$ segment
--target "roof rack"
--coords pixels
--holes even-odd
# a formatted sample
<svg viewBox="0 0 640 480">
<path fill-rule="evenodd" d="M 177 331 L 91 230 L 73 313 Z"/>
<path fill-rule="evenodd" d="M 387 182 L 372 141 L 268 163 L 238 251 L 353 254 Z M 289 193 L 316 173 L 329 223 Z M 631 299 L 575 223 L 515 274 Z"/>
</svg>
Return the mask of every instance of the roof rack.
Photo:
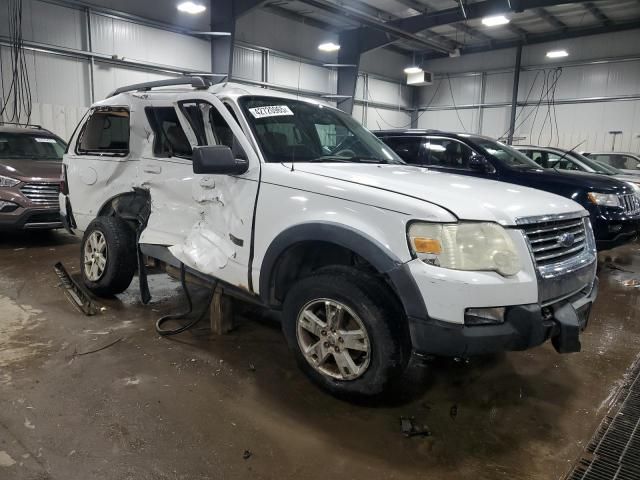
<svg viewBox="0 0 640 480">
<path fill-rule="evenodd" d="M 14 125 L 24 127 L 28 127 L 40 129 L 42 130 L 44 128 L 40 125 L 34 124 L 24 124 L 17 122 L 9 122 L 0 120 L 0 125 Z"/>
<path fill-rule="evenodd" d="M 186 76 L 181 78 L 147 82 L 121 87 L 115 90 L 108 95 L 107 98 L 112 97 L 121 93 L 133 91 L 148 91 L 154 88 L 170 86 L 189 85 L 198 89 L 207 89 L 211 84 L 211 80 L 199 76 Z"/>
</svg>

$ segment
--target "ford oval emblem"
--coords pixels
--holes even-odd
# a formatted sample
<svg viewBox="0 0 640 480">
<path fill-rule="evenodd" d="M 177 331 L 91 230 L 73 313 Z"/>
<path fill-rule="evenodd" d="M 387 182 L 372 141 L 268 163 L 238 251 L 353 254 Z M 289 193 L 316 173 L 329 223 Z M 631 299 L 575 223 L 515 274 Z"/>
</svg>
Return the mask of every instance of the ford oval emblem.
<svg viewBox="0 0 640 480">
<path fill-rule="evenodd" d="M 573 245 L 575 241 L 575 235 L 572 233 L 562 233 L 558 238 L 558 244 L 565 247 L 569 247 Z"/>
</svg>

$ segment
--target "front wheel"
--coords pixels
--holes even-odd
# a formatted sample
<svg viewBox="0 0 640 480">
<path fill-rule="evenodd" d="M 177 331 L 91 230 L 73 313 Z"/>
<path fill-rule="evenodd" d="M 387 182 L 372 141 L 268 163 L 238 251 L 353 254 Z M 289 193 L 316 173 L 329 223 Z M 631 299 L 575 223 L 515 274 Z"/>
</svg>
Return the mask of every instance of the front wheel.
<svg viewBox="0 0 640 480">
<path fill-rule="evenodd" d="M 83 282 L 89 290 L 99 296 L 106 297 L 120 293 L 127 289 L 131 282 L 135 273 L 137 263 L 135 231 L 123 220 L 116 217 L 98 217 L 91 222 L 83 236 L 81 252 L 81 269 Z"/>
<path fill-rule="evenodd" d="M 348 397 L 361 397 L 374 396 L 383 392 L 393 380 L 401 376 L 408 362 L 411 349 L 404 316 L 395 303 L 386 285 L 365 273 L 345 268 L 336 268 L 331 270 L 323 270 L 296 283 L 289 292 L 284 303 L 283 328 L 287 341 L 304 373 L 317 384 L 334 395 Z"/>
</svg>

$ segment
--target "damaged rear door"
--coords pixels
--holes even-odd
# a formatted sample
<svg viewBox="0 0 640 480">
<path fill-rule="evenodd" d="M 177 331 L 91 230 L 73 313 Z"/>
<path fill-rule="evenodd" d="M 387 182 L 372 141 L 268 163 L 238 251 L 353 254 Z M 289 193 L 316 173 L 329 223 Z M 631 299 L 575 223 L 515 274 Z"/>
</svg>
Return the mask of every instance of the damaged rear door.
<svg viewBox="0 0 640 480">
<path fill-rule="evenodd" d="M 259 188 L 260 170 L 260 161 L 249 141 L 227 107 L 214 95 L 207 93 L 192 93 L 189 97 L 177 102 L 176 107 L 185 130 L 194 147 L 208 145 L 224 145 L 230 148 L 236 157 L 249 161 L 248 171 L 241 175 L 193 174 L 192 199 L 198 210 L 198 218 L 182 243 L 169 248 L 173 255 L 190 267 L 239 287 L 251 290 L 249 271 L 254 211 Z"/>
</svg>

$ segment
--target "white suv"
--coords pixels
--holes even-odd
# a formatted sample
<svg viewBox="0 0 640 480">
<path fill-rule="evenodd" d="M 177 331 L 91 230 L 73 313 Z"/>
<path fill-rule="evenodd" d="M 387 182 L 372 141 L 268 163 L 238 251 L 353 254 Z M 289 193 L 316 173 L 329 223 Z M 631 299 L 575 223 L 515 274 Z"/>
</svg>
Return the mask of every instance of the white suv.
<svg viewBox="0 0 640 480">
<path fill-rule="evenodd" d="M 83 282 L 97 295 L 113 295 L 128 288 L 143 254 L 221 284 L 227 291 L 253 299 L 270 308 L 282 311 L 283 332 L 302 369 L 310 378 L 334 394 L 375 395 L 403 372 L 412 353 L 463 356 L 535 347 L 550 339 L 559 352 L 580 351 L 579 332 L 584 328 L 597 291 L 595 243 L 586 211 L 573 201 L 540 191 L 498 182 L 443 173 L 405 164 L 386 146 L 347 114 L 323 103 L 265 89 L 229 83 L 210 86 L 199 77 L 124 87 L 93 106 L 73 134 L 64 161 L 66 176 L 61 201 L 66 226 L 84 233 L 81 253 Z"/>
</svg>

